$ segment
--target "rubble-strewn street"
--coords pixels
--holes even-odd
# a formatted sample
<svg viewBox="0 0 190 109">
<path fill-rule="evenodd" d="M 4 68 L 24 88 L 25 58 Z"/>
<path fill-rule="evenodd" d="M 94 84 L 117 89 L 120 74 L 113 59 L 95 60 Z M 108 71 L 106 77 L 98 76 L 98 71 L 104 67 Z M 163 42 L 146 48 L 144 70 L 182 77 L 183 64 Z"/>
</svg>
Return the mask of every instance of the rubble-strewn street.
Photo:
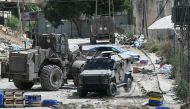
<svg viewBox="0 0 190 109">
<path fill-rule="evenodd" d="M 146 65 L 140 65 L 134 62 L 134 66 L 140 66 L 140 68 L 143 68 L 148 69 L 154 71 L 152 72 L 148 72 L 144 74 L 140 73 L 135 73 L 133 74 L 134 78 L 134 82 L 133 82 L 131 90 L 129 92 L 125 92 L 124 88 L 119 88 L 119 90 L 118 94 L 114 97 L 108 97 L 104 95 L 92 93 L 89 93 L 87 97 L 83 98 L 79 98 L 77 94 L 76 88 L 74 85 L 72 80 L 69 80 L 68 84 L 66 84 L 58 91 L 44 91 L 42 90 L 40 85 L 36 85 L 30 90 L 24 94 L 31 95 L 39 94 L 42 95 L 42 99 L 55 99 L 61 101 L 63 104 L 63 108 L 66 109 L 119 109 L 144 109 L 149 108 L 151 109 L 151 107 L 145 106 L 148 102 L 148 97 L 146 96 L 147 92 L 154 91 L 158 92 L 162 92 L 162 90 L 165 94 L 164 95 L 165 105 L 170 107 L 174 109 L 178 109 L 180 105 L 178 101 L 174 101 L 175 97 L 173 89 L 174 85 L 174 81 L 170 79 L 168 79 L 168 76 L 164 74 L 158 74 L 158 77 L 156 72 L 158 68 L 156 64 L 156 70 L 154 70 L 154 65 L 153 66 L 151 62 L 149 59 L 149 63 Z M 7 79 L 2 79 L 0 80 L 1 86 L 0 84 L 0 89 L 16 89 L 13 83 L 9 83 Z M 89 43 L 89 39 L 72 39 L 70 44 L 70 48 L 71 50 L 75 48 L 79 42 Z M 142 57 L 146 57 L 143 52 L 140 51 L 129 46 L 125 46 L 125 48 L 127 48 L 133 51 L 138 52 L 141 56 Z M 153 54 L 148 54 L 154 63 L 157 57 Z"/>
<path fill-rule="evenodd" d="M 190 109 L 190 36 L 190 0 L 0 0 L 0 109 L 9 109 L 13 108 L 20 109 Z"/>
</svg>

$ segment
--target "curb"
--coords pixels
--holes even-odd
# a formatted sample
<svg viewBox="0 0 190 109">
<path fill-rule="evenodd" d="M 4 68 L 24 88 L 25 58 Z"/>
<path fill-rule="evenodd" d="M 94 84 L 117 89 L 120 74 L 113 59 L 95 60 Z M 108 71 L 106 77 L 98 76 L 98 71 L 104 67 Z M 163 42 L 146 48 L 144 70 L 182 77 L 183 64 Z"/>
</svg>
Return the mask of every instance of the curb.
<svg viewBox="0 0 190 109">
<path fill-rule="evenodd" d="M 152 66 L 153 65 L 155 71 L 156 68 L 153 62 L 152 61 L 152 60 L 148 54 L 143 50 L 139 50 L 141 51 L 148 57 L 151 62 Z M 162 92 L 163 95 L 164 93 L 160 86 L 160 81 L 157 73 L 156 75 L 157 77 L 159 90 Z"/>
</svg>

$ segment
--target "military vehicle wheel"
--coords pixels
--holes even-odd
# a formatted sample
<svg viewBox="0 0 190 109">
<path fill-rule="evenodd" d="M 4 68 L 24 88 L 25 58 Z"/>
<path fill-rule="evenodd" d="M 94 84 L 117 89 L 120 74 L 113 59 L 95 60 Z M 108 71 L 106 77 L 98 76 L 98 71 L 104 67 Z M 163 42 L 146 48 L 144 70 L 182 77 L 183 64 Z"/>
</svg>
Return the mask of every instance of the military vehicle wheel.
<svg viewBox="0 0 190 109">
<path fill-rule="evenodd" d="M 88 92 L 88 91 L 83 90 L 80 88 L 77 89 L 77 90 L 79 97 L 83 97 L 87 96 Z"/>
<path fill-rule="evenodd" d="M 113 82 L 111 82 L 108 89 L 107 90 L 107 95 L 110 96 L 115 96 L 117 92 L 117 85 Z"/>
<path fill-rule="evenodd" d="M 129 92 L 132 86 L 132 79 L 130 78 L 128 78 L 127 85 L 124 86 L 124 90 L 127 92 Z"/>
<path fill-rule="evenodd" d="M 92 37 L 90 39 L 90 43 L 92 44 L 96 44 L 96 39 Z"/>
<path fill-rule="evenodd" d="M 24 82 L 14 79 L 16 80 L 13 80 L 15 86 L 19 89 L 24 90 L 28 90 L 32 88 L 34 84 L 34 82 Z"/>
<path fill-rule="evenodd" d="M 41 81 L 42 88 L 49 91 L 55 91 L 59 89 L 62 85 L 63 81 L 63 75 L 62 71 L 58 66 L 54 65 L 47 65 L 42 68 L 40 77 Z"/>
</svg>

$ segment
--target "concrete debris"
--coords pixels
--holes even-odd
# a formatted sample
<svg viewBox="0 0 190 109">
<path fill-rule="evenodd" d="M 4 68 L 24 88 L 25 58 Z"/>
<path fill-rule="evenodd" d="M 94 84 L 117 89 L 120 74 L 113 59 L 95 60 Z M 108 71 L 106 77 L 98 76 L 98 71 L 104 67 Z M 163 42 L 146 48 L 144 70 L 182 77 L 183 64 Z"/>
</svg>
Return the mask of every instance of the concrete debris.
<svg viewBox="0 0 190 109">
<path fill-rule="evenodd" d="M 97 97 L 97 94 L 89 93 L 87 97 L 85 98 L 79 99 L 77 94 L 76 96 L 77 91 L 73 84 L 73 81 L 71 80 L 68 81 L 68 84 L 66 84 L 59 90 L 55 92 L 56 91 L 43 91 L 41 90 L 41 86 L 38 84 L 33 87 L 31 91 L 27 91 L 26 93 L 31 94 L 41 94 L 43 99 L 55 99 L 60 101 L 64 104 L 59 105 L 56 109 L 153 109 L 153 107 L 143 106 L 142 105 L 146 104 L 148 99 L 147 97 L 141 97 L 144 96 L 149 92 L 152 91 L 160 92 L 159 86 L 158 85 L 158 81 L 160 80 L 161 88 L 166 92 L 170 92 L 173 86 L 170 79 L 165 79 L 160 73 L 159 80 L 154 74 L 144 73 L 135 73 L 133 74 L 134 78 L 134 82 L 129 92 L 124 92 L 126 91 L 122 88 L 119 89 L 119 94 L 115 96 L 117 97 L 112 98 L 104 97 Z M 75 49 L 78 49 L 78 43 L 90 43 L 89 39 L 72 39 L 68 40 L 70 41 L 69 47 L 71 51 L 75 51 Z M 8 79 L 0 79 L 0 84 L 1 82 L 0 88 L 3 89 L 16 89 L 13 83 L 8 83 Z M 174 101 L 170 95 L 166 95 L 168 96 L 163 98 L 171 105 L 171 107 L 175 107 L 179 105 L 179 104 Z M 144 71 L 148 72 L 153 71 L 153 70 L 152 66 L 148 64 L 143 65 L 139 64 L 137 67 L 138 70 L 143 68 L 145 69 Z M 0 51 L 7 47 L 9 45 L 11 45 L 11 43 L 2 43 L 4 44 L 0 44 Z M 154 54 L 149 57 L 153 58 L 153 64 L 157 58 Z M 131 48 L 133 49 L 132 51 L 140 51 L 137 49 Z M 145 55 L 140 52 L 139 52 L 140 56 L 144 56 Z M 143 60 L 143 61 L 148 59 L 140 59 Z M 173 108 L 176 109 L 180 109 L 178 108 Z M 149 58 L 148 61 L 150 61 Z M 135 66 L 135 64 L 132 65 Z"/>
<path fill-rule="evenodd" d="M 121 44 L 124 45 L 124 44 L 128 45 L 132 45 L 133 44 L 135 40 L 134 37 L 128 36 L 124 34 L 115 33 L 115 36 L 117 41 L 116 42 L 117 44 Z"/>
</svg>

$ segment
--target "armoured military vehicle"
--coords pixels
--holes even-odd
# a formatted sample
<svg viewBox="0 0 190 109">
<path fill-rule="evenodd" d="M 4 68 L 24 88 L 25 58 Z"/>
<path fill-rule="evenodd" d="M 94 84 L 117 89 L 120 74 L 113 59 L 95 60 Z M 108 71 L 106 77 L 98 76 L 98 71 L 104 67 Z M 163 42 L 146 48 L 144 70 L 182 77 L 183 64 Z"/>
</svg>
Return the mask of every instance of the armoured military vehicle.
<svg viewBox="0 0 190 109">
<path fill-rule="evenodd" d="M 117 91 L 118 86 L 119 87 L 123 87 L 127 90 L 130 88 L 133 78 L 132 76 L 130 56 L 128 57 L 120 55 L 111 55 L 111 52 L 103 52 L 101 56 L 87 60 L 86 63 L 83 68 L 82 71 L 79 76 L 79 83 L 77 89 L 79 96 L 82 97 L 86 96 L 88 93 L 89 92 L 103 92 L 107 93 L 108 96 L 115 96 Z"/>
<path fill-rule="evenodd" d="M 114 43 L 115 43 L 114 28 L 113 18 L 110 16 L 94 16 L 92 17 L 91 26 L 91 30 L 92 36 L 90 38 L 90 42 L 91 44 L 95 44 L 96 42 L 96 40 L 109 40 L 109 42 Z"/>
<path fill-rule="evenodd" d="M 18 51 L 12 52 L 9 55 L 9 61 L 7 62 L 2 62 L 2 78 L 8 78 L 10 82 L 14 82 L 15 86 L 20 89 L 25 90 L 31 89 L 34 84 L 38 82 L 40 82 L 43 89 L 52 91 L 57 90 L 63 85 L 63 82 L 67 75 L 69 71 L 69 59 L 70 55 L 68 47 L 68 41 L 66 35 L 62 34 L 63 35 L 49 34 L 37 36 L 36 42 L 37 46 L 35 48 Z"/>
</svg>

